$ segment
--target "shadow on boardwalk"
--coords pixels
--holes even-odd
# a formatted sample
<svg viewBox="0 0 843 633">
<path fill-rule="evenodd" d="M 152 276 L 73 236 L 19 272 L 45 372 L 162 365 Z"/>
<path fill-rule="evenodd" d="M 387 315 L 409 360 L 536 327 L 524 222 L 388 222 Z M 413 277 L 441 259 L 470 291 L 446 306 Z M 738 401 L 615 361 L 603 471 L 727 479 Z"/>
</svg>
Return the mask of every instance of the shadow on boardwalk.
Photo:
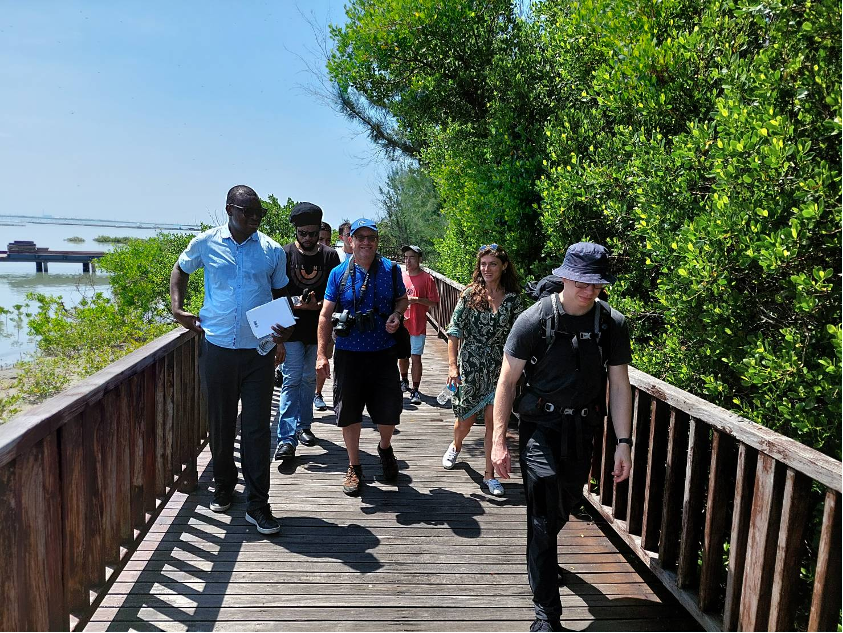
<svg viewBox="0 0 843 633">
<path fill-rule="evenodd" d="M 471 431 L 456 469 L 443 471 L 440 459 L 451 438 L 451 413 L 427 396 L 422 406 L 407 405 L 393 442 L 401 471 L 397 485 L 383 483 L 376 451 L 377 435 L 366 421 L 360 443 L 365 486 L 359 499 L 347 497 L 339 490 L 348 460 L 331 410 L 318 415 L 313 428 L 320 441 L 314 448 L 299 447 L 297 457 L 272 470 L 271 504 L 283 527 L 276 538 L 261 537 L 244 519 L 245 503 L 241 484 L 234 505 L 226 515 L 210 512 L 208 450 L 200 457 L 200 487 L 193 495 L 176 495 L 157 521 L 88 624 L 86 630 L 291 630 L 472 630 L 476 631 L 527 630 L 533 618 L 524 557 L 526 530 L 523 492 L 518 479 L 505 483 L 506 496 L 498 500 L 482 490 L 483 451 L 481 426 Z M 697 630 L 696 624 L 607 529 L 590 518 L 570 521 L 559 537 L 559 558 L 566 572 L 561 590 L 565 625 L 572 630 Z M 424 379 L 432 390 L 445 381 L 445 345 L 429 336 Z"/>
</svg>

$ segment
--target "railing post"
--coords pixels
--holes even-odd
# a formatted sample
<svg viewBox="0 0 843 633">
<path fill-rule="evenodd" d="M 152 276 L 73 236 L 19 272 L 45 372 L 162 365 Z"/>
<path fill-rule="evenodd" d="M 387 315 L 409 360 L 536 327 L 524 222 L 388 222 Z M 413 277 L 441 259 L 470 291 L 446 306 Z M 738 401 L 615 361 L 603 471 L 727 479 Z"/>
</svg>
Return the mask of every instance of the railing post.
<svg viewBox="0 0 843 633">
<path fill-rule="evenodd" d="M 828 490 L 825 497 L 822 529 L 810 616 L 808 631 L 828 631 L 836 629 L 838 616 L 841 606 L 841 515 L 840 508 L 841 494 L 832 490 Z"/>
</svg>

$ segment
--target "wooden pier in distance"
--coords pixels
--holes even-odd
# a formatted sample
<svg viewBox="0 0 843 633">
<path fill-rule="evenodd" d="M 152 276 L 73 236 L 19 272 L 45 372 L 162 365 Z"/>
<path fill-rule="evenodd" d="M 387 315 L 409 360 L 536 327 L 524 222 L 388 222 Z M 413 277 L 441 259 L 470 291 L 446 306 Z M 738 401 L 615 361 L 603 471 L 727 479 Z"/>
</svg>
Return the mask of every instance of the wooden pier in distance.
<svg viewBox="0 0 843 633">
<path fill-rule="evenodd" d="M 7 262 L 35 262 L 37 272 L 49 273 L 49 263 L 81 263 L 83 273 L 95 272 L 94 260 L 102 257 L 107 253 L 103 251 L 55 251 L 47 249 L 39 249 L 33 252 L 18 252 L 0 251 L 0 263 Z"/>
</svg>

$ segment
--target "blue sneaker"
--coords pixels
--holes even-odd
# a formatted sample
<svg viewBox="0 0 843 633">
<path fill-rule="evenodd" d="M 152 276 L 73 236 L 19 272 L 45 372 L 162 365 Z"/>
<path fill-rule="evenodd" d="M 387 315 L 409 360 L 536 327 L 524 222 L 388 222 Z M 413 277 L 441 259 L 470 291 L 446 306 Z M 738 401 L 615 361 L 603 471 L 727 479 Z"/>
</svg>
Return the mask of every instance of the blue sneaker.
<svg viewBox="0 0 843 633">
<path fill-rule="evenodd" d="M 314 398 L 313 403 L 314 408 L 319 411 L 324 411 L 328 409 L 327 405 L 324 400 L 321 394 L 317 393 Z"/>
</svg>

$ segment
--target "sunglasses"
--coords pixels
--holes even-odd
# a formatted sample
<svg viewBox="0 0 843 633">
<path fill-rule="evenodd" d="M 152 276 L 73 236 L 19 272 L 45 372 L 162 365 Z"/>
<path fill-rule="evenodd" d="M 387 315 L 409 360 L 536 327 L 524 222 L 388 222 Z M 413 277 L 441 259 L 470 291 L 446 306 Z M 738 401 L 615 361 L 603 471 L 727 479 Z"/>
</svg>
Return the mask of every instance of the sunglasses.
<svg viewBox="0 0 843 633">
<path fill-rule="evenodd" d="M 477 252 L 481 252 L 485 250 L 497 251 L 499 247 L 497 244 L 493 243 L 494 244 L 489 244 L 481 246 Z"/>
<path fill-rule="evenodd" d="M 227 205 L 240 209 L 244 216 L 256 218 L 261 220 L 266 214 L 266 210 L 262 208 L 246 207 L 236 204 L 230 203 Z"/>
<path fill-rule="evenodd" d="M 297 230 L 297 235 L 301 237 L 318 237 L 319 233 L 319 231 L 311 231 Z"/>
<path fill-rule="evenodd" d="M 579 289 L 583 289 L 591 287 L 599 292 L 603 290 L 607 286 L 604 284 L 596 284 L 574 281 L 575 287 Z"/>
<path fill-rule="evenodd" d="M 378 239 L 378 234 L 372 234 L 368 235 L 356 235 L 352 237 L 360 242 L 370 242 L 375 243 Z"/>
</svg>

